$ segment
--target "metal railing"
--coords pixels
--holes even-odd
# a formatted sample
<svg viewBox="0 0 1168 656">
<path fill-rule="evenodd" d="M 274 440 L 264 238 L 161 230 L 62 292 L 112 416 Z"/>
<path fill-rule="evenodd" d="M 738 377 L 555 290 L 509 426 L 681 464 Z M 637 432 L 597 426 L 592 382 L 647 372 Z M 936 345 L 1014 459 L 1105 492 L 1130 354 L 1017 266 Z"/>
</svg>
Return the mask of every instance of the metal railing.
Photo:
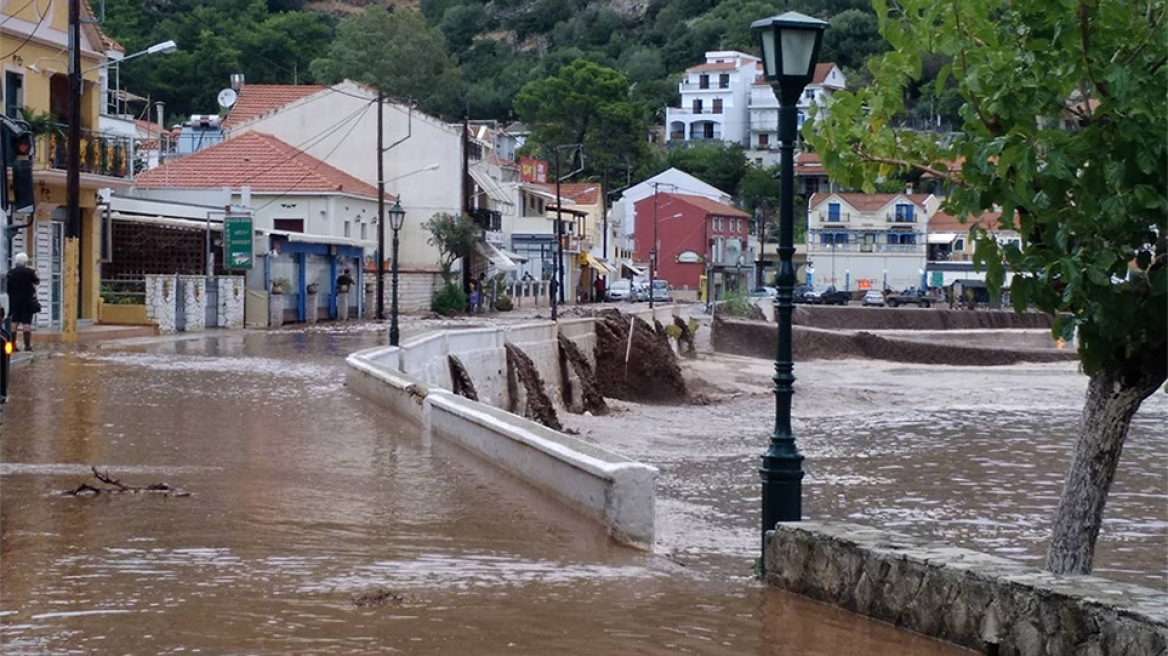
<svg viewBox="0 0 1168 656">
<path fill-rule="evenodd" d="M 126 277 L 128 278 L 104 279 L 100 280 L 100 295 L 104 304 L 109 305 L 144 305 L 146 301 L 146 294 L 145 279 L 141 277 Z"/>
<path fill-rule="evenodd" d="M 82 130 L 80 146 L 80 172 L 118 178 L 132 178 L 131 162 L 133 153 L 132 137 Z M 66 126 L 58 126 L 58 131 L 36 135 L 34 142 L 33 167 L 41 170 L 50 169 L 65 170 L 67 166 L 67 147 Z"/>
</svg>

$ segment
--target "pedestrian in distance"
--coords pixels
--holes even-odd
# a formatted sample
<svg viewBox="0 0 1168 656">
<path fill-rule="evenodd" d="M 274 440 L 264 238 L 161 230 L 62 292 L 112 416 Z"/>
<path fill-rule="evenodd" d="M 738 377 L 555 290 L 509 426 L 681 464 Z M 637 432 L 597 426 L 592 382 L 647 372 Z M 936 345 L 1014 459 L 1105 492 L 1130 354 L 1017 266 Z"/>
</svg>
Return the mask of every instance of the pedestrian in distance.
<svg viewBox="0 0 1168 656">
<path fill-rule="evenodd" d="M 476 313 L 482 313 L 482 306 L 485 300 L 483 280 L 486 276 L 485 272 L 477 278 L 474 283 L 474 292 L 475 300 L 472 304 L 473 308 Z"/>
<path fill-rule="evenodd" d="M 27 266 L 29 257 L 24 253 L 18 253 L 14 258 L 14 266 L 7 274 L 9 296 L 14 334 L 17 330 L 23 332 L 24 351 L 31 351 L 31 332 L 33 328 L 34 315 L 40 312 L 41 308 L 36 296 L 36 288 L 39 283 L 39 279 L 33 269 Z"/>
<path fill-rule="evenodd" d="M 606 301 L 605 296 L 606 286 L 604 277 L 597 277 L 594 284 L 595 288 L 595 302 L 599 303 Z"/>
<path fill-rule="evenodd" d="M 336 281 L 337 291 L 340 294 L 348 293 L 350 288 L 355 282 L 348 268 L 345 268 L 340 276 L 339 275 Z"/>
</svg>

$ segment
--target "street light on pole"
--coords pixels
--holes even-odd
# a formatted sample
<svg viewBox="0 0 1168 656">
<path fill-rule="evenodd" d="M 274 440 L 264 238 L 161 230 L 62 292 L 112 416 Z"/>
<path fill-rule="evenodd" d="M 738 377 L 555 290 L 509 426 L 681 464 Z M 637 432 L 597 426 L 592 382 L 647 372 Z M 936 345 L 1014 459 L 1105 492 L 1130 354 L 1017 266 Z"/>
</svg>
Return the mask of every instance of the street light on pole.
<svg viewBox="0 0 1168 656">
<path fill-rule="evenodd" d="M 400 335 L 398 320 L 398 292 L 399 270 L 398 254 L 399 242 L 399 232 L 403 226 L 406 212 L 400 206 L 400 196 L 388 211 L 390 226 L 392 230 L 392 259 L 391 264 L 392 268 L 391 289 L 391 322 L 389 334 L 389 340 L 390 346 L 398 346 Z"/>
<path fill-rule="evenodd" d="M 794 229 L 794 185 L 793 162 L 795 141 L 797 136 L 797 102 L 807 84 L 811 82 L 825 29 L 829 23 L 795 12 L 786 13 L 757 21 L 750 26 L 758 35 L 761 48 L 765 79 L 771 84 L 780 102 L 778 133 L 780 144 L 781 168 L 780 177 L 779 260 L 777 308 L 778 324 L 774 383 L 776 403 L 775 424 L 768 451 L 762 455 L 759 471 L 762 484 L 762 522 L 760 571 L 765 574 L 766 532 L 782 521 L 797 521 L 801 519 L 803 457 L 798 451 L 791 425 L 791 403 L 794 390 L 792 335 L 793 289 L 795 281 L 793 233 Z"/>
</svg>

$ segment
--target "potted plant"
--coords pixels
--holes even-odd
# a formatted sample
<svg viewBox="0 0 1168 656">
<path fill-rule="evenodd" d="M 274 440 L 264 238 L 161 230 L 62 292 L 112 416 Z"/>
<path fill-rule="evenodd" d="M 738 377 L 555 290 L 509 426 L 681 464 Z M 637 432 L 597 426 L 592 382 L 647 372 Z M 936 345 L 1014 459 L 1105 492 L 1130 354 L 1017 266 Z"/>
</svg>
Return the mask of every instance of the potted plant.
<svg viewBox="0 0 1168 656">
<path fill-rule="evenodd" d="M 310 295 L 314 295 L 318 294 L 319 290 L 319 284 L 314 282 L 315 283 L 309 283 L 306 287 L 306 292 Z"/>
<path fill-rule="evenodd" d="M 286 293 L 291 288 L 291 284 L 289 280 L 285 278 L 273 278 L 271 284 L 271 295 L 281 295 Z"/>
</svg>

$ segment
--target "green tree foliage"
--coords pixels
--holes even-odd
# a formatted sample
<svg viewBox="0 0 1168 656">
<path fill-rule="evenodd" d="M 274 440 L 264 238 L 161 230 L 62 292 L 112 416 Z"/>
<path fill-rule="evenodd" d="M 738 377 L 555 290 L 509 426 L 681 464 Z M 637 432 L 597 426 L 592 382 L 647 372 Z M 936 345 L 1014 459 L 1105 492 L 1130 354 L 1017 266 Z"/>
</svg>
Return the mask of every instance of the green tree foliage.
<svg viewBox="0 0 1168 656">
<path fill-rule="evenodd" d="M 481 229 L 469 216 L 444 213 L 435 213 L 422 227 L 431 234 L 426 242 L 439 249 L 439 263 L 442 277 L 446 286 L 453 285 L 452 267 L 455 260 L 469 255 L 475 241 L 481 233 Z"/>
<path fill-rule="evenodd" d="M 1163 127 L 1168 105 L 1164 90 L 1168 43 L 1163 2 L 1154 0 L 1119 3 L 969 0 L 958 3 L 936 3 L 926 0 L 875 1 L 882 32 L 893 49 L 870 63 L 875 83 L 860 92 L 837 94 L 830 114 L 811 137 L 826 166 L 843 185 L 871 187 L 877 176 L 923 170 L 951 181 L 954 190 L 944 204 L 948 212 L 967 217 L 1001 209 L 1002 221 L 989 230 L 975 229 L 977 258 L 993 288 L 1002 286 L 1007 271 L 1012 272 L 1011 299 L 1019 311 L 1030 304 L 1056 317 L 1055 333 L 1068 339 L 1077 335 L 1082 367 L 1090 377 L 1082 425 L 1056 520 L 1047 566 L 1057 572 L 1089 572 L 1104 506 L 1130 420 L 1140 403 L 1164 383 L 1168 366 L 1168 149 Z M 920 79 L 931 56 L 942 63 L 934 86 L 951 84 L 961 99 L 961 133 L 949 141 L 893 128 L 895 118 L 905 112 L 906 91 Z M 998 228 L 1019 230 L 1021 244 L 999 244 L 993 235 Z"/>
<path fill-rule="evenodd" d="M 460 73 L 447 53 L 442 31 L 428 25 L 420 12 L 402 9 L 390 12 L 379 6 L 369 6 L 361 13 L 348 18 L 338 26 L 337 35 L 325 56 L 312 62 L 311 72 L 322 83 L 333 83 L 347 78 L 363 82 L 383 91 L 390 96 L 417 100 L 421 108 L 430 113 L 451 117 L 460 115 Z"/>
<path fill-rule="evenodd" d="M 515 98 L 516 115 L 533 130 L 529 145 L 534 152 L 548 152 L 557 145 L 583 143 L 586 156 L 586 174 L 594 175 L 606 170 L 613 170 L 628 162 L 638 165 L 647 155 L 642 107 L 630 100 L 630 86 L 627 78 L 620 72 L 580 58 L 564 67 L 554 76 L 532 81 L 523 86 Z"/>
<path fill-rule="evenodd" d="M 121 85 L 131 92 L 165 102 L 168 112 L 183 116 L 195 113 L 213 113 L 218 107 L 215 98 L 219 91 L 228 85 L 231 73 L 243 73 L 249 83 L 288 83 L 308 81 L 308 65 L 312 56 L 326 48 L 333 35 L 333 18 L 323 14 L 282 10 L 299 3 L 287 2 L 212 0 L 205 2 L 181 0 L 165 3 L 145 3 L 140 0 L 107 0 L 104 30 L 130 53 L 140 51 L 165 40 L 175 40 L 179 49 L 171 54 L 140 58 L 121 66 Z"/>
<path fill-rule="evenodd" d="M 743 147 L 738 144 L 727 144 L 715 141 L 710 143 L 695 145 L 670 151 L 668 155 L 668 166 L 680 169 L 729 194 L 736 194 L 741 181 L 747 172 L 747 166 Z"/>
</svg>

